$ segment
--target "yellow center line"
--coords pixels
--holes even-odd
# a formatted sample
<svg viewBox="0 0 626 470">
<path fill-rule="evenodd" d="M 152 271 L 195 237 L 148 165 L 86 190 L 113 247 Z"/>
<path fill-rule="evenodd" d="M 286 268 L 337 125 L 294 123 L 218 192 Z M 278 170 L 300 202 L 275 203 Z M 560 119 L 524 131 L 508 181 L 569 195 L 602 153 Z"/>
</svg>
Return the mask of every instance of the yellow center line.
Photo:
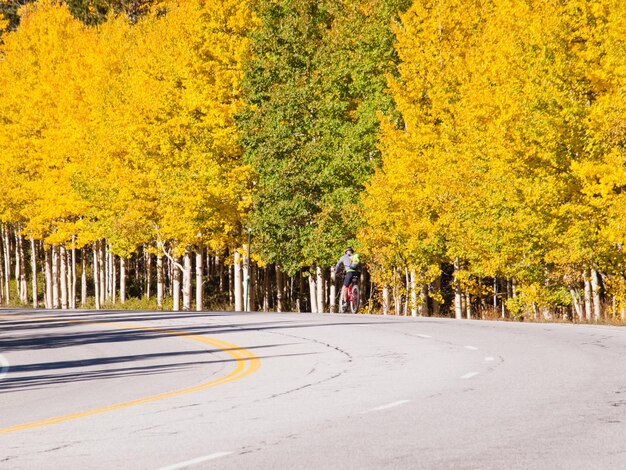
<svg viewBox="0 0 626 470">
<path fill-rule="evenodd" d="M 0 429 L 0 435 L 64 422 L 117 410 L 201 391 L 241 379 L 255 372 L 260 367 L 260 359 L 251 351 L 231 343 L 206 336 L 191 334 L 187 332 L 124 323 L 106 322 L 72 319 L 67 319 L 60 317 L 29 318 L 28 321 L 57 320 L 75 323 L 96 324 L 151 331 L 175 336 L 179 336 L 218 348 L 227 353 L 236 360 L 236 368 L 225 376 L 190 387 L 185 388 L 93 409 L 12 426 Z M 16 319 L 16 316 L 0 316 L 1 319 Z"/>
</svg>

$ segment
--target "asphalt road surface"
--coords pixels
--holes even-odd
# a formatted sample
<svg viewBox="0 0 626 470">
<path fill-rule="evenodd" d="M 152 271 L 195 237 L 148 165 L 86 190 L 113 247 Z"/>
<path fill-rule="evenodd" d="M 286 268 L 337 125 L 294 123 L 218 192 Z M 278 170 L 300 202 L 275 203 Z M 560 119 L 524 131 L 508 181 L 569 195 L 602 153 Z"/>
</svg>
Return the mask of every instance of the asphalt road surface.
<svg viewBox="0 0 626 470">
<path fill-rule="evenodd" d="M 558 324 L 532 324 L 355 315 L 28 311 L 0 310 L 0 469 L 17 469 L 298 469 L 557 469 L 626 468 L 626 330 L 622 328 Z"/>
</svg>

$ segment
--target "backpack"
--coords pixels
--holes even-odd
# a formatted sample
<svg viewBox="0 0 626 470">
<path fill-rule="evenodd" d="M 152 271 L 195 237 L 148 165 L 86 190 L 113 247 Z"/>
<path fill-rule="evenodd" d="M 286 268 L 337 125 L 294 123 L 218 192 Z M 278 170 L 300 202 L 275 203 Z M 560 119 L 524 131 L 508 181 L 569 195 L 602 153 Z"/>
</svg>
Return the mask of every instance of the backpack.
<svg viewBox="0 0 626 470">
<path fill-rule="evenodd" d="M 350 256 L 350 264 L 349 269 L 358 271 L 360 268 L 360 259 L 359 255 L 360 254 L 354 253 Z"/>
</svg>

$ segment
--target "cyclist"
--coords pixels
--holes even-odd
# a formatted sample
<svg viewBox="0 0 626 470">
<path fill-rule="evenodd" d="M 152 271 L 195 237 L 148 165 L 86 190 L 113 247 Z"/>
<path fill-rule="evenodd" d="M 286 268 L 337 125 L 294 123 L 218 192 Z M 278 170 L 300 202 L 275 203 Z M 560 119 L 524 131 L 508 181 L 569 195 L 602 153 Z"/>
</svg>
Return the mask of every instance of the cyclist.
<svg viewBox="0 0 626 470">
<path fill-rule="evenodd" d="M 338 275 L 343 270 L 345 270 L 346 274 L 343 281 L 342 296 L 344 300 L 348 298 L 348 289 L 353 278 L 359 276 L 361 267 L 359 254 L 355 253 L 352 247 L 347 247 L 343 256 L 339 260 L 334 271 Z"/>
</svg>

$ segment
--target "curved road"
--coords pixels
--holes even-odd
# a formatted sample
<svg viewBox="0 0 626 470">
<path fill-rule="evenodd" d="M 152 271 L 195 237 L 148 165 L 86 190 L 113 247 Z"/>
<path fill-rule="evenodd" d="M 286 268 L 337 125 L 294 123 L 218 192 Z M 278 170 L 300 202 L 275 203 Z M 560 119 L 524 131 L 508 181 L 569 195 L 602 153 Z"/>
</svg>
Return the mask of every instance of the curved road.
<svg viewBox="0 0 626 470">
<path fill-rule="evenodd" d="M 626 468 L 626 367 L 626 330 L 621 328 L 559 324 L 531 324 L 345 315 L 130 312 L 4 311 L 0 311 L 0 469 L 66 468 L 215 469 L 267 469 L 288 468 L 379 469 Z"/>
</svg>

